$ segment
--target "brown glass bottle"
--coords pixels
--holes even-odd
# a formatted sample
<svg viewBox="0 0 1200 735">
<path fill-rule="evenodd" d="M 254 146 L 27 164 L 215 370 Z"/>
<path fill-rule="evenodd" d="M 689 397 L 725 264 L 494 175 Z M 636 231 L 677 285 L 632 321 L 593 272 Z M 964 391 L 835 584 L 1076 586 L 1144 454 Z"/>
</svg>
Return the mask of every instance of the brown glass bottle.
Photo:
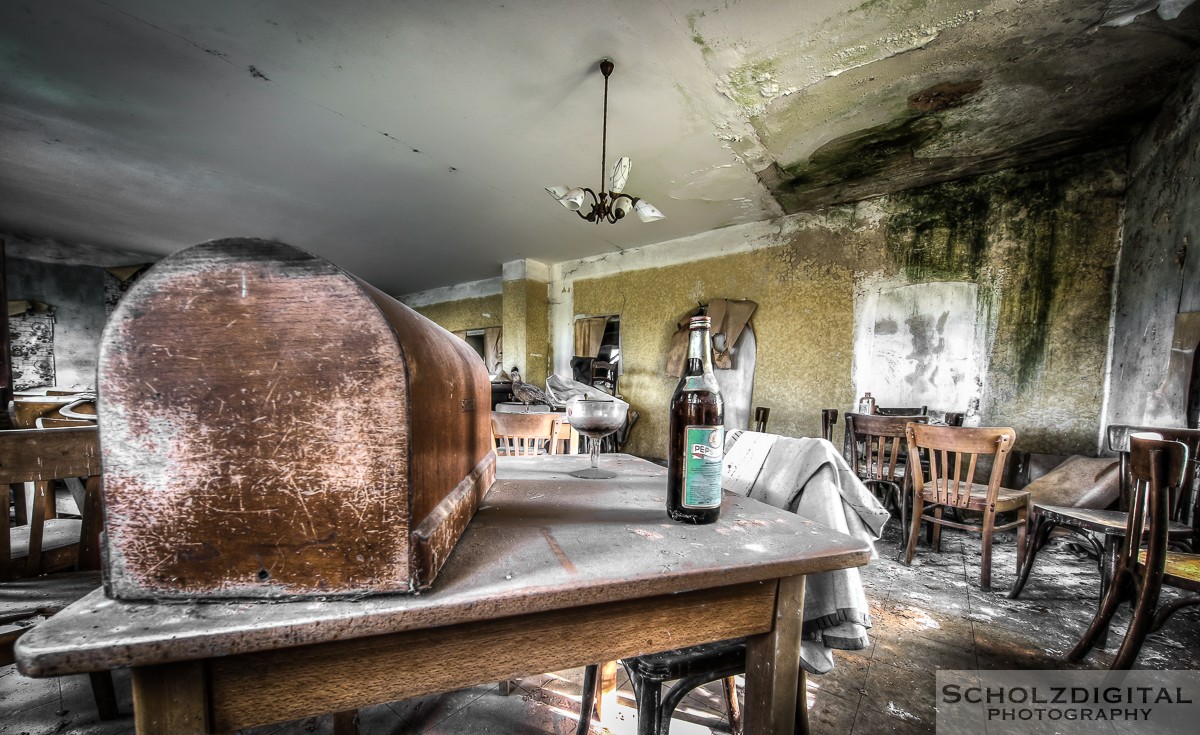
<svg viewBox="0 0 1200 735">
<path fill-rule="evenodd" d="M 669 430 L 667 512 L 672 520 L 685 523 L 702 524 L 716 522 L 720 513 L 724 434 L 723 423 L 723 403 L 712 367 L 709 316 L 700 316 L 689 319 L 689 345 L 684 373 L 671 399 Z"/>
</svg>

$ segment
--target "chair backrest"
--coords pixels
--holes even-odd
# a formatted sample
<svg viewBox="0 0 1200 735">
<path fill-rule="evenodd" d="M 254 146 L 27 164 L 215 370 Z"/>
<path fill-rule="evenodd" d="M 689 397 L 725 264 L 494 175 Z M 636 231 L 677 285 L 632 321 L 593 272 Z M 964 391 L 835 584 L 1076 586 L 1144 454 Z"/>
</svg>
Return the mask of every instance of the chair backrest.
<svg viewBox="0 0 1200 735">
<path fill-rule="evenodd" d="M 1016 440 L 1016 432 L 1010 427 L 985 427 L 971 428 L 944 426 L 931 426 L 911 421 L 906 428 L 910 457 L 919 457 L 921 452 L 928 452 L 928 479 L 920 461 L 911 461 L 909 465 L 917 488 L 931 483 L 936 495 L 935 503 L 963 508 L 968 506 L 979 457 L 992 455 L 992 466 L 986 491 L 987 505 L 995 504 L 1005 464 Z"/>
<path fill-rule="evenodd" d="M 1128 508 L 1131 488 L 1131 481 L 1129 461 L 1130 437 L 1136 433 L 1153 433 L 1168 441 L 1177 441 L 1186 445 L 1188 459 L 1185 464 L 1182 482 L 1172 490 L 1168 498 L 1168 515 L 1171 520 L 1185 522 L 1190 518 L 1194 531 L 1194 539 L 1200 542 L 1200 514 L 1195 507 L 1200 497 L 1196 492 L 1195 485 L 1198 476 L 1197 465 L 1200 452 L 1200 429 L 1195 429 L 1114 424 L 1107 427 L 1108 449 L 1119 454 L 1120 462 L 1120 487 L 1122 507 Z"/>
<path fill-rule="evenodd" d="M 928 406 L 912 407 L 880 407 L 876 406 L 875 415 L 888 416 L 926 416 L 928 413 Z"/>
<path fill-rule="evenodd" d="M 30 482 L 34 484 L 34 500 L 28 512 L 30 518 L 29 545 L 26 567 L 29 574 L 36 573 L 39 567 L 45 521 L 55 516 L 54 480 L 83 477 L 87 479 L 83 506 L 79 508 L 83 521 L 80 538 L 78 566 L 82 568 L 99 568 L 99 535 L 101 526 L 99 489 L 100 459 L 97 427 L 91 426 L 50 429 L 33 429 L 0 431 L 0 507 L 7 511 L 10 500 L 10 485 Z M 0 580 L 14 577 L 10 528 L 7 519 L 0 526 Z"/>
<path fill-rule="evenodd" d="M 908 454 L 906 450 L 906 427 L 913 422 L 924 423 L 928 421 L 928 416 L 890 416 L 848 413 L 845 417 L 847 434 L 850 438 L 852 467 L 856 475 L 865 481 L 897 482 L 897 469 L 904 469 Z"/>
<path fill-rule="evenodd" d="M 753 430 L 761 433 L 766 432 L 771 408 L 763 406 L 756 406 L 754 414 L 754 421 Z"/>
<path fill-rule="evenodd" d="M 616 388 L 618 379 L 616 365 L 612 362 L 597 360 L 592 361 L 590 368 L 591 374 L 589 382 L 593 386 L 598 387 L 613 395 L 616 395 Z"/>
<path fill-rule="evenodd" d="M 1162 575 L 1167 550 L 1170 497 L 1176 495 L 1185 481 L 1190 453 L 1185 443 L 1164 439 L 1159 433 L 1143 432 L 1127 433 L 1129 453 L 1129 472 L 1131 485 L 1130 506 L 1125 537 L 1117 567 L 1131 568 L 1136 564 L 1141 544 L 1147 543 L 1145 566 L 1153 574 Z"/>
<path fill-rule="evenodd" d="M 833 430 L 838 420 L 839 414 L 838 409 L 821 409 L 821 416 L 822 438 L 832 442 L 833 438 Z"/>
<path fill-rule="evenodd" d="M 492 429 L 493 437 L 500 442 L 498 452 L 507 456 L 532 456 L 540 454 L 558 454 L 558 431 L 563 419 L 561 415 L 550 413 L 506 413 L 492 412 Z"/>
</svg>

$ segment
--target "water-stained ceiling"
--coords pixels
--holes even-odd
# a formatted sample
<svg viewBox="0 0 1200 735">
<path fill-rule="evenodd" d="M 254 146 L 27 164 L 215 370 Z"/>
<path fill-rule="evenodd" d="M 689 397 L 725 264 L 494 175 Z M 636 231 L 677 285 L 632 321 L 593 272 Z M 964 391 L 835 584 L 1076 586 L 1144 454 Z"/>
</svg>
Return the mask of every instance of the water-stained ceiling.
<svg viewBox="0 0 1200 735">
<path fill-rule="evenodd" d="M 624 0 L 594 3 L 238 0 L 68 0 L 0 3 L 0 229 L 101 246 L 164 254 L 198 241 L 227 236 L 275 237 L 319 253 L 396 294 L 498 275 L 502 262 L 523 258 L 555 262 L 623 249 L 1026 162 L 1123 143 L 1200 55 L 1200 10 L 1188 0 L 810 0 Z M 616 61 L 610 92 L 609 155 L 634 159 L 627 190 L 654 203 L 668 218 L 656 223 L 588 224 L 550 199 L 543 186 L 600 184 L 600 112 L 603 84 L 596 62 L 604 56 Z"/>
</svg>

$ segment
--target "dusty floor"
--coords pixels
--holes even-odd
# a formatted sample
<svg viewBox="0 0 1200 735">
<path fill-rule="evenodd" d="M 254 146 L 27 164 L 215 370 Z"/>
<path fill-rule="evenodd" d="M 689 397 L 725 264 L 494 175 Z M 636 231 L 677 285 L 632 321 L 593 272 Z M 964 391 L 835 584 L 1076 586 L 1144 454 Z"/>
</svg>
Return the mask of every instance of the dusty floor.
<svg viewBox="0 0 1200 735">
<path fill-rule="evenodd" d="M 871 649 L 838 653 L 836 670 L 828 675 L 808 679 L 814 733 L 933 733 L 934 671 L 938 669 L 1063 668 L 1062 657 L 1091 620 L 1099 581 L 1094 564 L 1056 545 L 1044 550 L 1020 601 L 1008 601 L 1005 595 L 1013 575 L 1015 551 L 1011 535 L 998 546 L 993 592 L 979 591 L 979 542 L 950 533 L 939 556 L 922 545 L 912 568 L 895 563 L 898 538 L 893 528 L 880 544 L 880 558 L 863 571 L 875 618 Z M 368 708 L 361 712 L 360 731 L 365 734 L 572 733 L 577 715 L 581 669 L 525 678 L 509 697 L 500 695 L 495 685 Z M 106 723 L 97 723 L 86 676 L 43 681 L 23 678 L 11 666 L 0 668 L 0 734 L 83 733 L 105 735 L 132 731 L 132 717 Z M 1200 669 L 1200 607 L 1178 612 L 1162 634 L 1152 636 L 1138 661 L 1142 668 Z M 675 735 L 727 732 L 719 686 L 696 691 L 682 706 L 670 731 Z M 593 722 L 593 733 L 636 733 L 632 696 L 621 673 L 617 706 L 607 709 L 602 720 Z M 252 735 L 322 733 L 332 731 L 328 717 L 254 729 Z M 116 672 L 121 712 L 131 712 L 128 672 Z M 1092 668 L 1107 667 L 1113 649 L 1093 653 L 1083 665 Z M 1112 643 L 1118 642 L 1128 616 L 1120 616 Z"/>
</svg>

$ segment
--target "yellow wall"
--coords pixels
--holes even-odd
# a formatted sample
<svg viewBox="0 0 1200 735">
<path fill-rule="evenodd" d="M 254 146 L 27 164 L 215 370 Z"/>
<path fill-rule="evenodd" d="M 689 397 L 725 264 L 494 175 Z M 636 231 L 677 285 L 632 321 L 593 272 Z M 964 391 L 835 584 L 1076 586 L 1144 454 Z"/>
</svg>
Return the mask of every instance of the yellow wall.
<svg viewBox="0 0 1200 735">
<path fill-rule="evenodd" d="M 678 380 L 665 376 L 666 356 L 676 324 L 700 303 L 716 298 L 750 299 L 759 303 L 753 322 L 759 349 L 752 404 L 771 407 L 770 431 L 793 436 L 819 436 L 821 408 L 852 403 L 850 376 L 854 331 L 854 302 L 844 296 L 854 289 L 851 269 L 833 263 L 795 262 L 788 248 L 781 247 L 574 282 L 574 304 L 577 314 L 620 314 L 623 370 L 619 391 L 641 415 L 626 451 L 637 455 L 662 458 L 666 456 L 667 407 Z"/>
<path fill-rule="evenodd" d="M 524 278 L 505 281 L 503 287 L 504 318 L 503 322 L 504 368 L 508 370 L 515 366 L 521 370 L 523 381 L 539 386 L 546 384 L 549 346 L 547 283 Z"/>
<path fill-rule="evenodd" d="M 490 296 L 450 301 L 417 307 L 415 310 L 451 332 L 502 326 L 503 300 L 500 294 Z"/>
</svg>

